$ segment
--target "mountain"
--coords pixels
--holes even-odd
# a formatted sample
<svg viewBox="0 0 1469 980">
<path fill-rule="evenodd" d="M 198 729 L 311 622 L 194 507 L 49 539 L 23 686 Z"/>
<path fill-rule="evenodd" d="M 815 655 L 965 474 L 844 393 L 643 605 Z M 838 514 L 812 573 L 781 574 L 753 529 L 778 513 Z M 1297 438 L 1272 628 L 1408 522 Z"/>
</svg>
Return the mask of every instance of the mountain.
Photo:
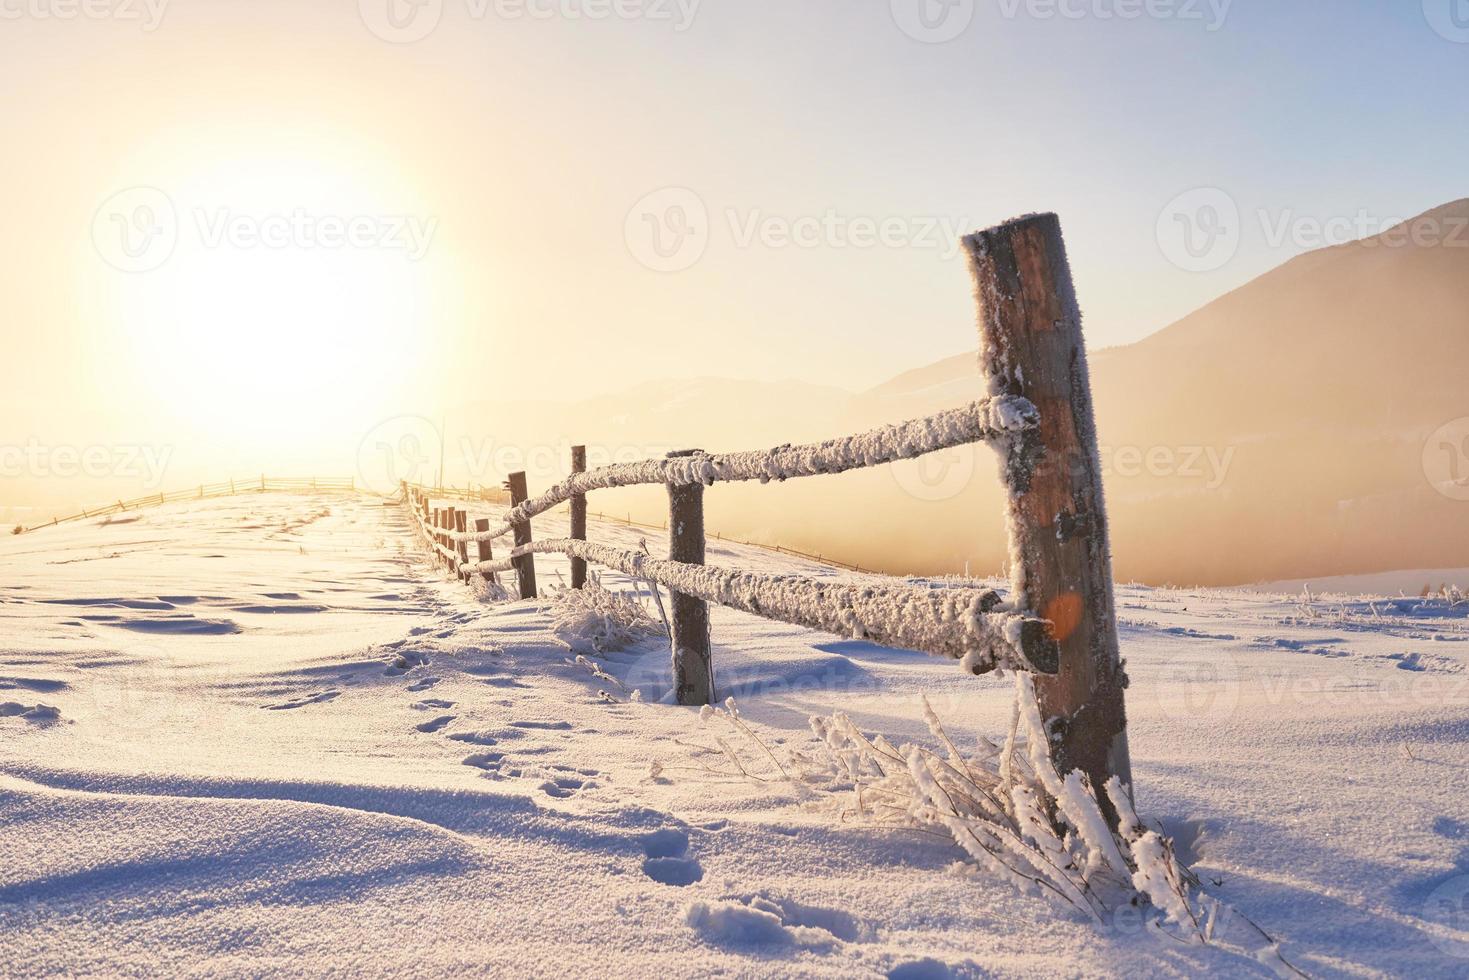
<svg viewBox="0 0 1469 980">
<path fill-rule="evenodd" d="M 1469 525 L 1469 491 L 1446 496 L 1432 484 L 1469 475 L 1469 199 L 1431 211 L 1373 238 L 1304 254 L 1236 289 L 1141 342 L 1089 354 L 1118 576 L 1156 583 L 1215 584 L 1463 564 Z M 899 572 L 996 571 L 1004 558 L 1002 499 L 992 450 L 977 446 L 886 469 L 767 487 L 721 487 L 709 494 L 710 526 Z M 916 369 L 860 394 L 794 382 L 767 384 L 710 379 L 648 385 L 621 395 L 532 409 L 538 431 L 582 434 L 612 450 L 696 445 L 717 451 L 832 436 L 965 403 L 982 393 L 974 354 L 968 352 Z M 654 517 L 663 505 L 656 493 L 631 492 L 626 509 Z M 478 407 L 472 415 L 487 419 L 527 410 Z"/>
<path fill-rule="evenodd" d="M 1460 199 L 1374 237 L 1301 255 L 1138 343 L 1091 353 L 1090 362 L 1119 574 L 1151 580 L 1215 584 L 1271 578 L 1461 563 L 1469 536 L 1469 502 L 1440 494 L 1429 480 L 1469 474 L 1469 424 L 1452 426 L 1469 412 L 1469 202 Z M 961 355 L 901 375 L 859 399 L 919 414 L 961 401 L 978 391 L 973 355 Z M 1429 437 L 1447 427 L 1451 438 L 1428 444 Z"/>
</svg>

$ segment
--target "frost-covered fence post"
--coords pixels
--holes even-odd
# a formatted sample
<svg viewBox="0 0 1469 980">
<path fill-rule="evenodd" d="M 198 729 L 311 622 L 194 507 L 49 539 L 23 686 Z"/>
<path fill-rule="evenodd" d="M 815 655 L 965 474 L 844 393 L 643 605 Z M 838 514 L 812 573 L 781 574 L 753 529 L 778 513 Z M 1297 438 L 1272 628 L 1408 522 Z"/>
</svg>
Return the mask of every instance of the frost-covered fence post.
<svg viewBox="0 0 1469 980">
<path fill-rule="evenodd" d="M 1050 622 L 1060 649 L 1059 673 L 1033 677 L 1038 706 L 1052 741 L 1052 755 L 1061 774 L 1081 769 L 1089 778 L 1111 821 L 1116 819 L 1102 787 L 1113 774 L 1132 786 L 1124 704 L 1125 675 L 1120 660 L 1114 607 L 1108 533 L 1090 386 L 1079 311 L 1058 218 L 1053 214 L 1029 215 L 964 238 L 974 280 L 981 338 L 980 364 L 991 398 L 1014 393 L 1030 400 L 1039 410 L 1040 426 L 1010 444 L 1002 474 L 1008 490 L 1012 590 L 1022 603 Z"/>
<path fill-rule="evenodd" d="M 673 676 L 677 703 L 681 705 L 705 705 L 714 702 L 714 690 L 707 603 L 701 599 L 671 590 L 671 642 L 673 658 Z M 669 501 L 669 557 L 672 561 L 700 565 L 705 563 L 705 541 L 702 484 L 674 485 L 668 485 Z M 669 453 L 670 458 L 701 455 L 700 449 Z"/>
<path fill-rule="evenodd" d="M 573 494 L 570 499 L 570 537 L 575 540 L 586 540 L 587 512 L 586 494 Z M 573 589 L 583 589 L 586 579 L 586 563 L 584 559 L 572 557 L 571 562 L 571 585 Z M 571 451 L 571 469 L 573 474 L 586 472 L 586 446 L 572 446 Z"/>
<path fill-rule="evenodd" d="M 493 560 L 491 541 L 485 539 L 477 542 L 478 546 L 477 560 L 481 563 L 487 563 Z M 475 523 L 475 529 L 477 533 L 487 532 L 490 528 L 490 523 L 488 519 L 477 519 Z M 490 582 L 497 582 L 496 574 L 491 572 L 486 576 Z"/>
<path fill-rule="evenodd" d="M 439 546 L 446 549 L 449 545 L 449 541 L 445 532 L 450 526 L 450 512 L 448 508 L 438 508 L 436 540 Z M 440 560 L 447 568 L 450 563 L 448 557 L 439 551 Z"/>
<path fill-rule="evenodd" d="M 456 575 L 467 582 L 469 578 L 468 573 L 462 571 L 463 566 L 468 563 L 468 541 L 461 540 L 456 543 L 456 553 L 458 557 L 458 565 L 456 569 Z M 454 529 L 461 534 L 467 531 L 467 510 L 455 508 L 454 513 Z"/>
<path fill-rule="evenodd" d="M 529 553 L 514 559 L 522 599 L 536 598 L 538 594 L 535 574 L 534 555 Z M 517 507 L 528 498 L 526 475 L 523 470 L 509 475 L 507 484 L 511 497 L 512 508 Z M 532 530 L 529 518 L 513 525 L 513 533 L 514 543 L 517 548 L 532 543 Z"/>
</svg>

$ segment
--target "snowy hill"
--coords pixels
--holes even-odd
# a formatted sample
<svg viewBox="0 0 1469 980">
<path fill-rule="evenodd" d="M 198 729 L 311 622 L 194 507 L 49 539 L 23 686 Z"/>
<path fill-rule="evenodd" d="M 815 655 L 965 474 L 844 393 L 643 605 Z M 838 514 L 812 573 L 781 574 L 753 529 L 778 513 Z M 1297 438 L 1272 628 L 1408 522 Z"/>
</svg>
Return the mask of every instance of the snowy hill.
<svg viewBox="0 0 1469 980">
<path fill-rule="evenodd" d="M 757 748 L 718 721 L 658 701 L 668 687 L 666 641 L 650 636 L 578 664 L 587 634 L 557 621 L 551 604 L 481 601 L 428 563 L 399 508 L 359 498 L 259 496 L 178 505 L 4 540 L 0 559 L 0 957 L 8 974 L 215 973 L 846 976 L 1269 975 L 1251 959 L 1180 946 L 1119 918 L 1104 929 L 975 871 L 951 842 L 858 821 L 848 795 L 780 775 Z M 1313 976 L 1462 976 L 1469 923 L 1442 910 L 1469 892 L 1469 810 L 1454 775 L 1469 764 L 1469 605 L 1417 599 L 1333 599 L 1122 588 L 1118 598 L 1141 813 L 1169 830 L 1210 889 L 1282 940 L 1287 957 Z M 807 717 L 843 710 L 866 732 L 925 740 L 919 695 L 925 694 L 962 745 L 1006 729 L 1011 682 L 962 676 L 952 664 L 713 609 L 716 680 L 778 757 L 815 752 Z M 710 562 L 845 575 L 755 549 L 712 544 Z M 592 538 L 634 547 L 642 532 L 594 522 Z M 715 742 L 733 744 L 743 775 Z"/>
</svg>

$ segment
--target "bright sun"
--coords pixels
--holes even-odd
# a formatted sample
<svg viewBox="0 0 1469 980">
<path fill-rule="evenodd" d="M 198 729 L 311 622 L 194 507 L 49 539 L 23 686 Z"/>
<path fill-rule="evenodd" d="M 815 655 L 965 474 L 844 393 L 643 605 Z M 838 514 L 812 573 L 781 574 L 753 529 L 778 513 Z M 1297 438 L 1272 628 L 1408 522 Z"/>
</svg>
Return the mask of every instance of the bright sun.
<svg viewBox="0 0 1469 980">
<path fill-rule="evenodd" d="M 422 337 L 415 327 L 428 320 L 434 218 L 402 199 L 401 188 L 374 181 L 369 165 L 285 155 L 200 167 L 167 190 L 143 215 L 108 216 L 133 235 L 134 253 L 145 240 L 132 224 L 161 236 L 154 267 L 131 273 L 110 289 L 114 315 L 158 405 L 179 420 L 233 442 L 255 446 L 278 441 L 284 431 L 303 441 L 372 427 L 385 390 L 401 377 Z"/>
</svg>

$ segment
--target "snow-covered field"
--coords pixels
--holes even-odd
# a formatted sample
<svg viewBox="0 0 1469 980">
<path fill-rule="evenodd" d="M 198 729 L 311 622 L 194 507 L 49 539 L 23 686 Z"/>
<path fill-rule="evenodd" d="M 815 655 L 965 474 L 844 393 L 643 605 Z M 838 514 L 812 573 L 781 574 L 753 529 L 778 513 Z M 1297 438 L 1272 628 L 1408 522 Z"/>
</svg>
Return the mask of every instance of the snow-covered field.
<svg viewBox="0 0 1469 980">
<path fill-rule="evenodd" d="M 1253 959 L 1183 946 L 1122 916 L 1105 928 L 972 870 L 954 844 L 927 834 L 868 826 L 842 813 L 846 799 L 784 782 L 759 749 L 715 720 L 658 701 L 667 688 L 666 642 L 652 638 L 596 661 L 613 682 L 578 664 L 543 603 L 483 601 L 433 567 L 401 508 L 362 498 L 261 495 L 179 505 L 5 539 L 0 547 L 0 971 L 9 976 L 210 974 L 945 976 L 1269 975 Z M 1311 976 L 1466 976 L 1469 961 L 1469 602 L 1161 590 L 1123 586 L 1118 594 L 1139 812 L 1167 829 L 1212 892 L 1283 941 L 1284 956 Z M 864 731 L 925 740 L 921 693 L 962 743 L 1005 730 L 1014 688 L 1008 679 L 966 677 L 952 664 L 712 609 L 716 681 L 777 754 L 814 750 L 808 716 L 844 710 Z M 710 563 L 845 575 L 752 548 L 711 544 Z M 644 531 L 593 523 L 592 538 L 634 548 Z M 718 737 L 736 747 L 748 777 L 713 747 Z M 537 536 L 560 536 L 564 523 L 538 518 Z M 564 563 L 538 558 L 544 588 Z"/>
</svg>

